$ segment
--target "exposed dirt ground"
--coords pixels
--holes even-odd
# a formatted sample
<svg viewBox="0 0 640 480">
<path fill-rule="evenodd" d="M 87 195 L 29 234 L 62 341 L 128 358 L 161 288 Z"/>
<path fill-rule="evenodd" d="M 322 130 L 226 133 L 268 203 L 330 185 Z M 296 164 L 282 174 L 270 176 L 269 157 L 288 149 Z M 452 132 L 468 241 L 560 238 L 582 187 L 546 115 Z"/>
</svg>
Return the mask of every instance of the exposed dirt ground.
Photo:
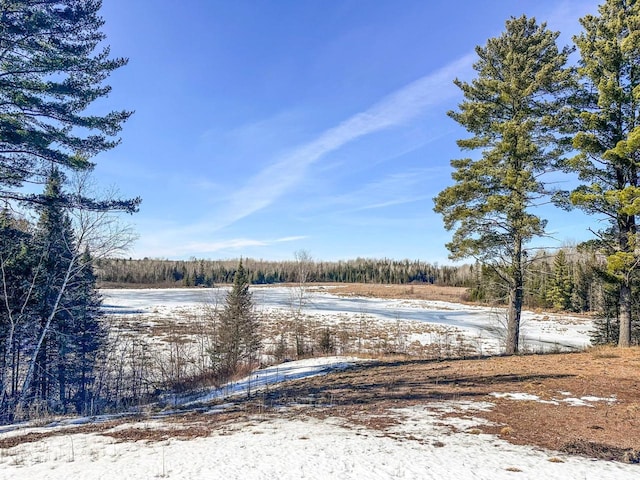
<svg viewBox="0 0 640 480">
<path fill-rule="evenodd" d="M 496 434 L 512 443 L 533 445 L 587 456 L 638 463 L 640 448 L 640 348 L 621 350 L 611 348 L 597 348 L 584 353 L 501 357 L 471 360 L 424 361 L 404 360 L 378 363 L 335 374 L 298 381 L 271 395 L 271 402 L 304 400 L 310 398 L 331 403 L 334 407 L 315 414 L 362 419 L 366 413 L 377 422 L 384 422 L 385 412 L 390 409 L 428 403 L 439 400 L 468 400 L 494 403 L 496 407 L 486 412 L 473 412 L 473 416 L 487 419 L 496 425 L 479 427 L 483 432 Z M 523 393 L 537 396 L 541 401 L 499 398 L 491 393 Z M 567 398 L 596 397 L 600 400 L 587 401 L 587 406 L 571 406 Z"/>
</svg>

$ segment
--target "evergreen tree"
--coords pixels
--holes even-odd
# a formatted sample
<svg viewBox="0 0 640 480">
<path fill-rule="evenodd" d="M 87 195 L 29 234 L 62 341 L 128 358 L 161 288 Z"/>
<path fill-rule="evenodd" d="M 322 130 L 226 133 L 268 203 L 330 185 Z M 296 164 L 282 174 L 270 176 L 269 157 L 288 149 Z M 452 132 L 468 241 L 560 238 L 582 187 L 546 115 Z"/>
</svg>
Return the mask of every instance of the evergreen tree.
<svg viewBox="0 0 640 480">
<path fill-rule="evenodd" d="M 571 193 L 570 199 L 572 204 L 591 214 L 603 217 L 608 221 L 608 227 L 596 232 L 598 249 L 607 256 L 608 273 L 618 292 L 619 346 L 625 347 L 630 345 L 633 310 L 632 286 L 639 262 L 636 217 L 640 212 L 640 178 L 638 170 L 640 159 L 640 34 L 640 2 L 633 0 L 607 0 L 599 9 L 599 16 L 588 15 L 580 20 L 584 31 L 574 39 L 581 54 L 579 73 L 583 86 L 577 97 L 582 110 L 575 125 L 576 133 L 573 144 L 580 153 L 567 164 L 570 169 L 578 173 L 583 184 Z"/>
<path fill-rule="evenodd" d="M 33 378 L 29 386 L 32 390 L 29 395 L 31 400 L 51 401 L 54 395 L 53 389 L 57 386 L 56 397 L 62 405 L 66 397 L 68 357 L 71 349 L 72 316 L 67 308 L 72 278 L 77 260 L 77 246 L 70 219 L 58 201 L 61 195 L 64 178 L 60 171 L 54 167 L 51 172 L 45 191 L 35 238 L 35 252 L 41 260 L 38 265 L 34 294 L 36 302 L 36 314 L 39 320 L 36 331 L 42 338 L 42 342 L 34 342 L 35 369 Z"/>
<path fill-rule="evenodd" d="M 550 285 L 546 293 L 547 299 L 554 308 L 560 310 L 568 310 L 571 305 L 571 301 L 573 290 L 573 282 L 569 264 L 564 250 L 559 250 L 555 256 L 553 266 L 553 272 L 550 281 Z"/>
<path fill-rule="evenodd" d="M 233 285 L 226 298 L 224 308 L 220 316 L 217 339 L 213 355 L 214 363 L 218 365 L 222 377 L 228 377 L 237 372 L 239 367 L 243 364 L 250 366 L 256 361 L 257 354 L 262 345 L 259 333 L 259 321 L 255 311 L 246 272 L 241 259 L 235 273 Z"/>
<path fill-rule="evenodd" d="M 33 303 L 30 293 L 33 287 L 32 273 L 35 259 L 32 249 L 32 237 L 29 226 L 26 222 L 17 220 L 7 209 L 3 209 L 0 213 L 0 351 L 0 420 L 10 420 L 16 393 L 19 391 L 20 373 L 21 373 L 19 359 L 25 355 L 25 348 L 34 329 L 32 310 Z"/>
<path fill-rule="evenodd" d="M 592 311 L 595 307 L 594 294 L 599 288 L 600 283 L 595 276 L 595 257 L 590 259 L 579 261 L 574 264 L 572 277 L 573 281 L 573 286 L 571 298 L 571 310 L 578 312 L 585 312 Z"/>
<path fill-rule="evenodd" d="M 545 221 L 529 211 L 547 192 L 540 176 L 553 167 L 561 152 L 552 119 L 561 106 L 559 96 L 568 86 L 571 74 L 564 68 L 570 49 L 558 50 L 556 42 L 558 34 L 524 16 L 506 21 L 506 31 L 499 37 L 488 40 L 486 46 L 475 48 L 479 58 L 474 67 L 478 75 L 471 83 L 455 80 L 465 96 L 457 111 L 449 112 L 450 116 L 469 131 L 474 136 L 457 142 L 461 149 L 479 151 L 482 158 L 453 160 L 451 164 L 455 170 L 452 176 L 456 183 L 442 191 L 435 199 L 435 211 L 443 215 L 446 229 L 455 230 L 452 241 L 447 244 L 452 259 L 472 257 L 493 269 L 500 278 L 508 296 L 506 354 L 518 352 L 520 319 L 524 296 L 524 277 L 527 260 L 524 248 L 527 242 L 544 234 Z"/>
<path fill-rule="evenodd" d="M 110 73 L 126 63 L 126 59 L 110 59 L 109 48 L 104 45 L 105 36 L 100 30 L 104 21 L 97 15 L 102 3 L 98 0 L 0 0 L 0 173 L 0 199 L 6 204 L 19 203 L 38 212 L 40 218 L 33 234 L 27 229 L 15 228 L 16 221 L 5 215 L 0 220 L 0 295 L 2 302 L 0 313 L 0 378 L 2 385 L 0 408 L 7 419 L 18 406 L 29 407 L 31 402 L 40 401 L 63 411 L 75 396 L 76 405 L 86 404 L 86 389 L 90 382 L 90 364 L 100 341 L 97 323 L 98 299 L 95 294 L 95 279 L 77 244 L 82 238 L 80 232 L 77 239 L 68 214 L 70 208 L 103 212 L 109 210 L 136 211 L 141 200 L 97 199 L 80 191 L 70 194 L 63 189 L 64 172 L 85 172 L 92 169 L 91 157 L 112 148 L 120 141 L 116 137 L 131 112 L 86 113 L 95 101 L 107 95 L 111 89 L 104 82 Z M 44 194 L 31 194 L 22 189 L 25 184 L 45 183 Z"/>
<path fill-rule="evenodd" d="M 103 83 L 110 73 L 126 63 L 126 58 L 109 59 L 109 48 L 102 45 L 106 37 L 100 30 L 104 22 L 98 14 L 101 4 L 100 0 L 8 0 L 0 2 L 0 142 L 0 199 L 40 203 L 44 200 L 40 196 L 23 193 L 20 188 L 25 182 L 44 182 L 52 165 L 76 171 L 90 170 L 93 166 L 89 159 L 100 152 L 113 148 L 119 142 L 114 137 L 131 113 L 126 111 L 112 112 L 102 115 L 83 113 L 96 100 L 109 94 L 111 88 Z M 72 199 L 62 196 L 58 201 L 81 203 L 85 208 L 100 209 L 121 209 L 131 212 L 135 211 L 140 199 L 105 201 L 77 197 Z"/>
<path fill-rule="evenodd" d="M 72 401 L 78 409 L 85 410 L 87 405 L 87 388 L 90 383 L 96 355 L 104 340 L 104 332 L 100 323 L 100 300 L 96 289 L 89 251 L 80 252 L 69 216 L 57 200 L 61 194 L 64 176 L 55 166 L 51 172 L 40 210 L 40 217 L 34 238 L 33 256 L 39 260 L 32 274 L 33 282 L 31 310 L 35 320 L 29 342 L 30 361 L 21 389 L 21 403 L 24 408 L 34 402 L 40 402 L 55 410 L 66 412 Z"/>
<path fill-rule="evenodd" d="M 69 384 L 72 389 L 70 396 L 78 413 L 89 413 L 92 401 L 92 391 L 97 357 L 106 344 L 107 334 L 107 327 L 102 321 L 102 315 L 101 308 L 102 300 L 96 286 L 96 278 L 93 268 L 93 262 L 90 252 L 87 246 L 79 260 L 77 273 L 69 290 L 69 303 L 66 307 L 72 318 L 73 331 L 69 332 L 71 343 L 69 363 Z"/>
</svg>

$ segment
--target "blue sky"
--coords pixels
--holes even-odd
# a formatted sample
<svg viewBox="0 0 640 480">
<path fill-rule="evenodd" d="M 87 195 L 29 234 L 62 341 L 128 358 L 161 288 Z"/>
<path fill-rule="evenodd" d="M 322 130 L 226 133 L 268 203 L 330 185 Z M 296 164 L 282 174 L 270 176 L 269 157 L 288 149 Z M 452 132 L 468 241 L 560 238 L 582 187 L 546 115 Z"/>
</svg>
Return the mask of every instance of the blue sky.
<svg viewBox="0 0 640 480">
<path fill-rule="evenodd" d="M 473 79 L 474 47 L 501 33 L 509 16 L 529 15 L 564 33 L 559 41 L 566 45 L 579 29 L 578 18 L 597 9 L 598 1 L 500 0 L 484 2 L 389 0 L 238 0 L 229 1 L 107 0 L 103 5 L 104 29 L 114 56 L 127 56 L 130 63 L 110 76 L 111 96 L 98 102 L 96 108 L 136 110 L 123 129 L 121 146 L 97 156 L 96 178 L 103 186 L 116 185 L 122 195 L 143 197 L 140 213 L 128 218 L 140 237 L 129 253 L 133 258 L 235 258 L 241 256 L 272 260 L 291 259 L 295 251 L 306 250 L 317 260 L 380 257 L 448 263 L 445 245 L 452 235 L 443 228 L 441 217 L 433 212 L 433 197 L 451 183 L 449 161 L 464 156 L 454 142 L 468 134 L 445 114 L 463 99 L 452 79 Z M 586 239 L 592 221 L 578 212 L 566 213 L 547 207 L 539 212 L 548 219 L 551 238 L 541 242 L 550 247 Z"/>
</svg>

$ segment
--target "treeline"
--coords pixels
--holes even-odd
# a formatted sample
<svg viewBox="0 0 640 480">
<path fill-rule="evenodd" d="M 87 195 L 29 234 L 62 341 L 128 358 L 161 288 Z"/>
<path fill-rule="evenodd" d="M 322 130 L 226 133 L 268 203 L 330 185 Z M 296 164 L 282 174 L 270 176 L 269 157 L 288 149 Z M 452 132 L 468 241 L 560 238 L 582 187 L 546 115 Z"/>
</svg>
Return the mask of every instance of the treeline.
<svg viewBox="0 0 640 480">
<path fill-rule="evenodd" d="M 454 286 L 469 286 L 472 277 L 473 267 L 465 266 L 441 266 L 420 261 L 358 258 L 354 260 L 333 262 L 313 261 L 281 261 L 277 262 L 251 259 L 243 259 L 249 282 L 255 285 L 300 282 L 303 276 L 304 282 L 404 284 L 413 283 L 424 283 Z M 198 260 L 178 261 L 155 259 L 121 259 L 114 258 L 99 260 L 95 266 L 99 282 L 123 285 L 144 285 L 148 286 L 209 287 L 219 284 L 232 284 L 239 261 L 238 259 L 224 260 Z"/>
<path fill-rule="evenodd" d="M 586 244 L 579 248 L 566 248 L 552 253 L 541 251 L 528 260 L 525 268 L 523 306 L 530 309 L 543 309 L 581 313 L 588 313 L 594 315 L 594 327 L 591 332 L 592 344 L 615 344 L 618 340 L 620 329 L 619 312 L 620 306 L 618 300 L 621 286 L 611 273 L 605 256 L 597 253 Z M 486 266 L 477 269 L 474 283 L 469 289 L 469 299 L 479 302 L 507 304 L 509 299 L 508 287 L 498 273 Z M 635 313 L 632 319 L 631 344 L 640 345 L 640 320 Z M 633 312 L 640 312 L 640 298 L 636 296 L 632 299 Z M 631 285 L 635 291 L 640 287 L 640 279 L 634 278 Z"/>
<path fill-rule="evenodd" d="M 540 251 L 529 260 L 526 266 L 524 280 L 525 294 L 523 298 L 524 306 L 533 309 L 540 308 L 558 311 L 580 312 L 597 312 L 602 308 L 606 279 L 603 274 L 605 267 L 605 260 L 591 252 L 583 252 L 573 248 L 564 248 L 554 252 Z M 474 270 L 474 278 L 469 286 L 469 298 L 473 301 L 484 303 L 506 303 L 508 299 L 508 287 L 495 270 L 488 266 L 477 266 Z"/>
</svg>

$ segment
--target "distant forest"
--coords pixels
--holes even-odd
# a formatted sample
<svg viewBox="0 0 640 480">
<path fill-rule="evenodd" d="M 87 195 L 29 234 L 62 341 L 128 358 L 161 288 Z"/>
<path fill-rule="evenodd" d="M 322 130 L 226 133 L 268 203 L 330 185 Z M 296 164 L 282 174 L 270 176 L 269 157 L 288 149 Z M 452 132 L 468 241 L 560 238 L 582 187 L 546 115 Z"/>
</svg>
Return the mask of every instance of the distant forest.
<svg viewBox="0 0 640 480">
<path fill-rule="evenodd" d="M 322 261 L 270 261 L 250 259 L 243 259 L 249 282 L 254 285 L 289 283 L 356 283 L 405 284 L 420 283 L 469 288 L 469 300 L 483 302 L 499 302 L 506 292 L 502 292 L 499 281 L 491 269 L 478 264 L 442 265 L 417 260 L 367 259 L 360 258 L 352 260 L 330 262 Z M 567 248 L 554 253 L 540 252 L 531 258 L 526 280 L 527 286 L 526 306 L 581 312 L 593 311 L 602 305 L 604 292 L 603 271 L 604 261 L 594 255 Z M 139 286 L 154 287 L 208 287 L 232 283 L 238 264 L 238 259 L 218 260 L 193 259 L 185 261 L 154 259 L 121 259 L 114 258 L 96 260 L 96 272 L 98 280 L 102 285 L 129 287 Z"/>
<path fill-rule="evenodd" d="M 271 261 L 248 259 L 242 259 L 250 283 L 255 285 L 268 284 L 308 282 L 315 283 L 369 283 L 392 284 L 425 283 L 456 286 L 468 286 L 469 276 L 474 267 L 441 266 L 420 261 L 358 258 L 354 260 L 332 262 L 314 261 Z M 240 259 L 218 260 L 205 260 L 195 259 L 184 261 L 145 259 L 140 260 L 132 259 L 102 259 L 97 263 L 98 281 L 126 285 L 170 286 L 181 287 L 209 287 L 219 284 L 231 284 Z"/>
</svg>

